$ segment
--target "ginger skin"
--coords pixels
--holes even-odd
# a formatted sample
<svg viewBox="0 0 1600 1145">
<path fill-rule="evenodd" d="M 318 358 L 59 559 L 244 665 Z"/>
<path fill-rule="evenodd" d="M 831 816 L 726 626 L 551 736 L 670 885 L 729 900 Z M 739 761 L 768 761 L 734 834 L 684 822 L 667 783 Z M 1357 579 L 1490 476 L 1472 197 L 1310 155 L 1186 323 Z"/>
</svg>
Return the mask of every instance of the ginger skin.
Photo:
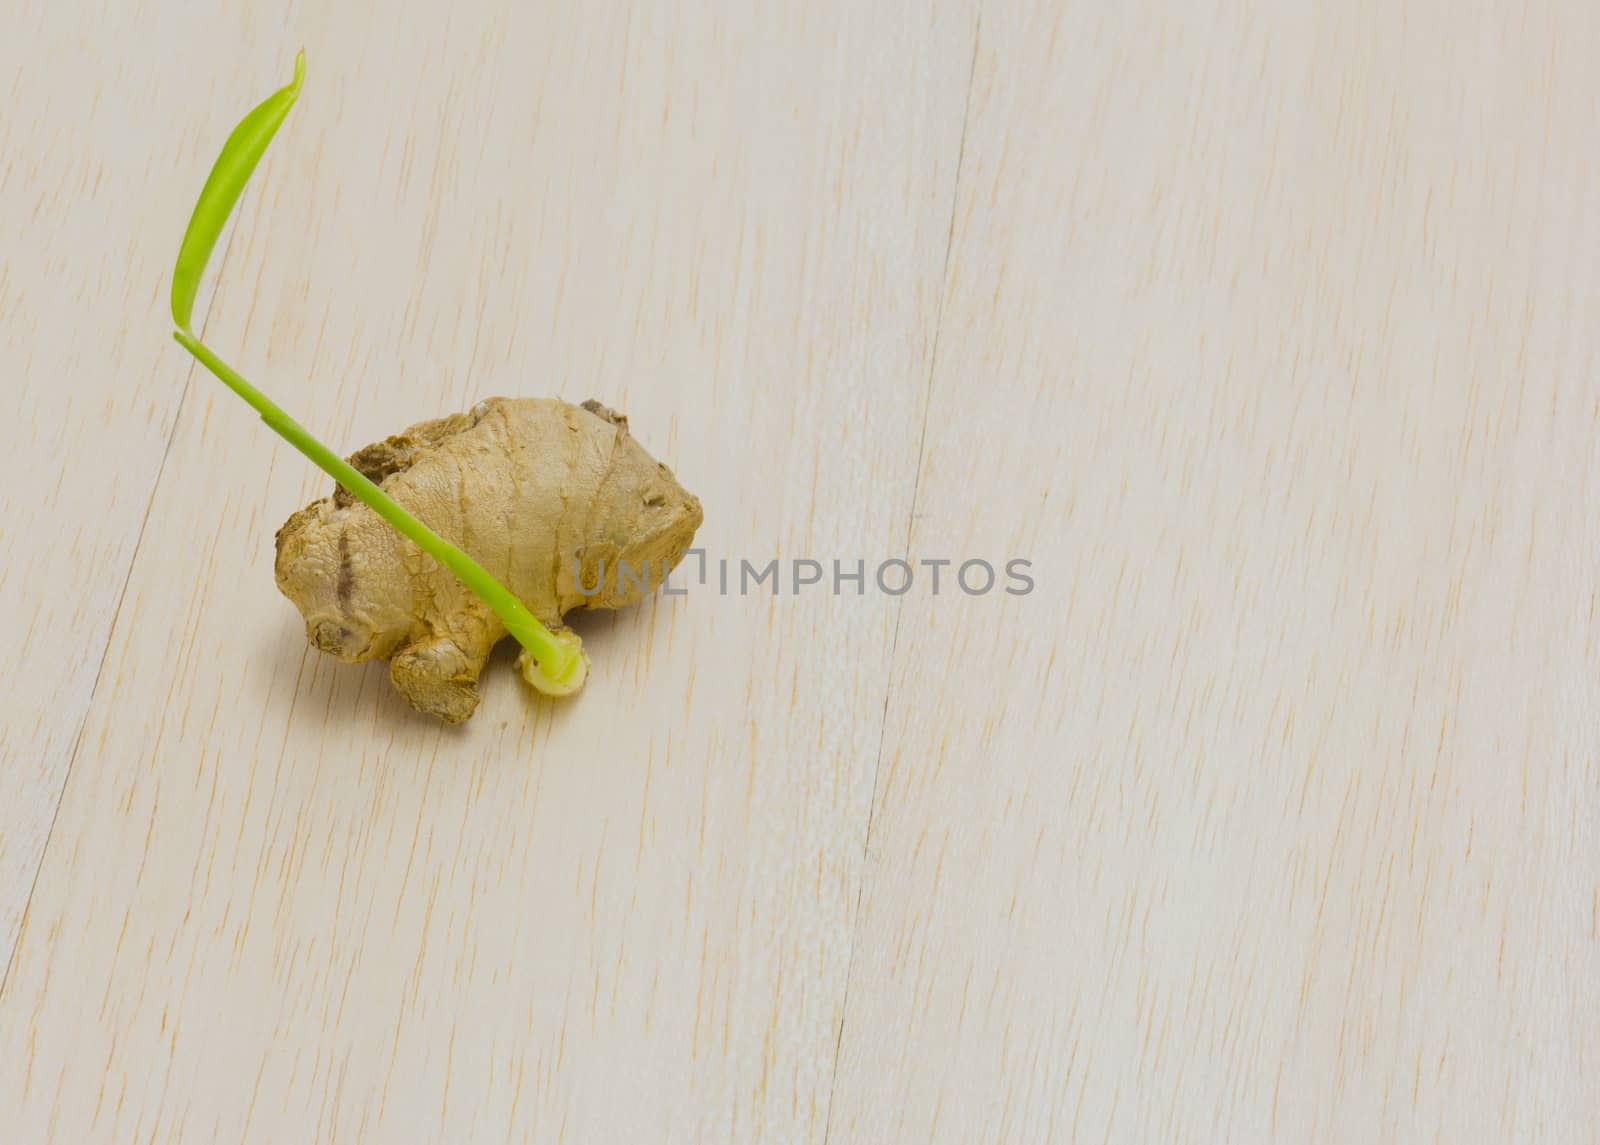
<svg viewBox="0 0 1600 1145">
<path fill-rule="evenodd" d="M 621 608 L 639 599 L 683 559 L 703 518 L 700 502 L 630 436 L 625 419 L 593 401 L 576 406 L 556 400 L 492 398 L 463 413 L 424 423 L 356 452 L 348 461 L 442 536 L 466 550 L 553 630 L 573 608 Z M 498 618 L 472 591 L 343 489 L 294 513 L 276 535 L 277 587 L 301 610 L 310 644 L 346 662 L 388 658 L 396 687 L 416 709 L 452 724 L 468 718 L 478 705 L 478 677 L 494 645 L 508 634 Z M 625 562 L 635 576 L 618 576 L 618 561 Z M 580 593 L 574 566 L 591 595 Z M 648 570 L 646 587 L 636 580 Z"/>
</svg>

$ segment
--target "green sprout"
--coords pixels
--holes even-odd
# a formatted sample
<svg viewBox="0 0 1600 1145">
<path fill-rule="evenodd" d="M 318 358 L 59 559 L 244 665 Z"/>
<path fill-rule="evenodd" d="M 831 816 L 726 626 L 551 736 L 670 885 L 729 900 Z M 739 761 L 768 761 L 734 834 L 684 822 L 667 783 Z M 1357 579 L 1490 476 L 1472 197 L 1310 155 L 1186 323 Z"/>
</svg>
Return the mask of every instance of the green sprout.
<svg viewBox="0 0 1600 1145">
<path fill-rule="evenodd" d="M 464 551 L 439 536 L 365 476 L 311 434 L 207 347 L 191 329 L 193 306 L 202 276 L 221 232 L 257 164 L 298 97 L 306 74 L 304 50 L 296 55 L 293 80 L 250 112 L 232 132 L 207 179 L 186 230 L 175 267 L 171 296 L 176 340 L 211 372 L 253 408 L 270 427 L 397 530 L 450 571 L 495 611 L 508 631 L 524 648 L 518 667 L 537 690 L 552 695 L 567 695 L 581 686 L 587 671 L 587 659 L 575 634 L 551 632 L 501 583 Z"/>
</svg>

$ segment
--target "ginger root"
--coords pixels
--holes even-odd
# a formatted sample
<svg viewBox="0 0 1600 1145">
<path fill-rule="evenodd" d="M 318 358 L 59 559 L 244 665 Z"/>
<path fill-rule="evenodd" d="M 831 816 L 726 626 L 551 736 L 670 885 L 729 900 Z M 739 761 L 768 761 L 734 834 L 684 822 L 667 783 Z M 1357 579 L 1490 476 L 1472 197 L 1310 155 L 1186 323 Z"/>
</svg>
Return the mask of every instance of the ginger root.
<svg viewBox="0 0 1600 1145">
<path fill-rule="evenodd" d="M 684 557 L 703 518 L 700 502 L 630 436 L 625 418 L 591 400 L 578 407 L 558 400 L 492 398 L 463 413 L 419 424 L 350 456 L 349 462 L 442 536 L 463 548 L 516 595 L 536 617 L 561 635 L 562 616 L 576 608 L 619 608 L 638 600 Z M 276 534 L 277 587 L 301 610 L 310 644 L 346 662 L 387 658 L 393 683 L 415 708 L 452 724 L 468 718 L 478 705 L 478 677 L 494 645 L 508 633 L 497 617 L 473 592 L 341 487 L 295 513 Z"/>
</svg>

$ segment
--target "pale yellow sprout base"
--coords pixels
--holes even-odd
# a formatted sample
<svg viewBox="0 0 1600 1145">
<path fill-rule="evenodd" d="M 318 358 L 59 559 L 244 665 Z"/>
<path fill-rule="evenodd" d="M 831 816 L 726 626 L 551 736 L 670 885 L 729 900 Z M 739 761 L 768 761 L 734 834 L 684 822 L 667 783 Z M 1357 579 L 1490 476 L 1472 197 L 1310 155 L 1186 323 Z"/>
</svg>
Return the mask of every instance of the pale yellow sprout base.
<svg viewBox="0 0 1600 1145">
<path fill-rule="evenodd" d="M 553 632 L 554 639 L 559 643 L 570 646 L 576 653 L 565 672 L 557 679 L 544 674 L 527 649 L 523 648 L 518 657 L 517 666 L 525 680 L 538 692 L 553 697 L 569 696 L 579 690 L 585 682 L 589 668 L 589 659 L 582 647 L 581 640 L 576 633 L 564 629 Z"/>
</svg>

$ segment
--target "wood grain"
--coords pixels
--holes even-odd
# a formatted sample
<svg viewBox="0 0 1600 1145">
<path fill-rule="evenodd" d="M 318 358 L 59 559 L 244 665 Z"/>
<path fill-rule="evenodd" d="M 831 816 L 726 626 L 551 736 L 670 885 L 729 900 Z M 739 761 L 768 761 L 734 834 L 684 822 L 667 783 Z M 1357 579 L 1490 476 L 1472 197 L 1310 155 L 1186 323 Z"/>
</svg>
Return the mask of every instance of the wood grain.
<svg viewBox="0 0 1600 1145">
<path fill-rule="evenodd" d="M 105 651 L 184 388 L 168 335 L 167 273 L 214 142 L 214 102 L 240 90 L 261 90 L 279 66 L 287 34 L 280 15 L 223 5 L 190 12 L 163 0 L 138 0 L 109 7 L 90 21 L 78 6 L 28 3 L 7 10 L 0 65 L 8 89 L 0 127 L 0 365 L 6 403 L 0 439 L 8 471 L 0 489 L 0 643 L 8 653 L 0 695 L 0 980 L 4 974 Z"/>
<path fill-rule="evenodd" d="M 381 666 L 342 667 L 307 650 L 297 617 L 271 585 L 272 529 L 326 484 L 203 375 L 184 406 L 0 1010 L 0 1103 L 21 1140 L 802 1140 L 822 1134 L 891 653 L 894 602 L 883 597 L 725 598 L 704 591 L 584 625 L 595 669 L 580 702 L 536 703 L 500 658 L 474 721 L 451 731 L 408 712 Z M 903 533 L 910 506 L 974 31 L 970 10 L 919 5 L 668 9 L 348 4 L 295 21 L 312 66 L 304 94 L 243 211 L 206 337 L 313 426 L 351 446 L 493 393 L 597 397 L 627 411 L 635 431 L 707 504 L 706 548 L 732 557 L 852 553 Z M 214 146 L 259 86 L 219 101 Z"/>
<path fill-rule="evenodd" d="M 1600 659 L 1594 617 L 1600 567 L 1596 254 L 1600 225 L 1593 69 L 1600 33 L 1592 6 L 1135 4 L 985 12 L 916 512 L 914 556 L 1031 554 L 1039 587 L 1030 597 L 906 597 L 839 1063 L 832 1142 L 1591 1141 L 1600 1122 L 1600 760 Z"/>
<path fill-rule="evenodd" d="M 95 13 L 27 6 L 0 59 L 13 84 L 0 152 L 0 362 L 21 398 L 0 442 L 20 463 L 0 490 L 0 631 L 14 655 L 0 721 L 0 960 L 0 1141 L 1145 1142 L 1590 1141 L 1600 1120 L 1600 660 L 1595 615 L 1600 586 L 1600 88 L 1600 11 L 1574 0 L 1501 5 L 1171 2 L 743 5 L 353 4 L 201 13 L 159 0 Z M 925 566 L 909 594 L 719 595 L 713 584 L 582 625 L 595 673 L 573 703 L 533 700 L 499 654 L 472 722 L 447 730 L 409 712 L 379 666 L 343 667 L 311 651 L 271 579 L 272 530 L 327 483 L 166 341 L 165 278 L 193 193 L 235 117 L 283 78 L 299 43 L 312 65 L 305 93 L 242 206 L 206 322 L 206 338 L 330 441 L 352 446 L 495 392 L 608 401 L 705 502 L 711 559 L 1032 559 L 1032 594 L 932 592 Z"/>
</svg>

